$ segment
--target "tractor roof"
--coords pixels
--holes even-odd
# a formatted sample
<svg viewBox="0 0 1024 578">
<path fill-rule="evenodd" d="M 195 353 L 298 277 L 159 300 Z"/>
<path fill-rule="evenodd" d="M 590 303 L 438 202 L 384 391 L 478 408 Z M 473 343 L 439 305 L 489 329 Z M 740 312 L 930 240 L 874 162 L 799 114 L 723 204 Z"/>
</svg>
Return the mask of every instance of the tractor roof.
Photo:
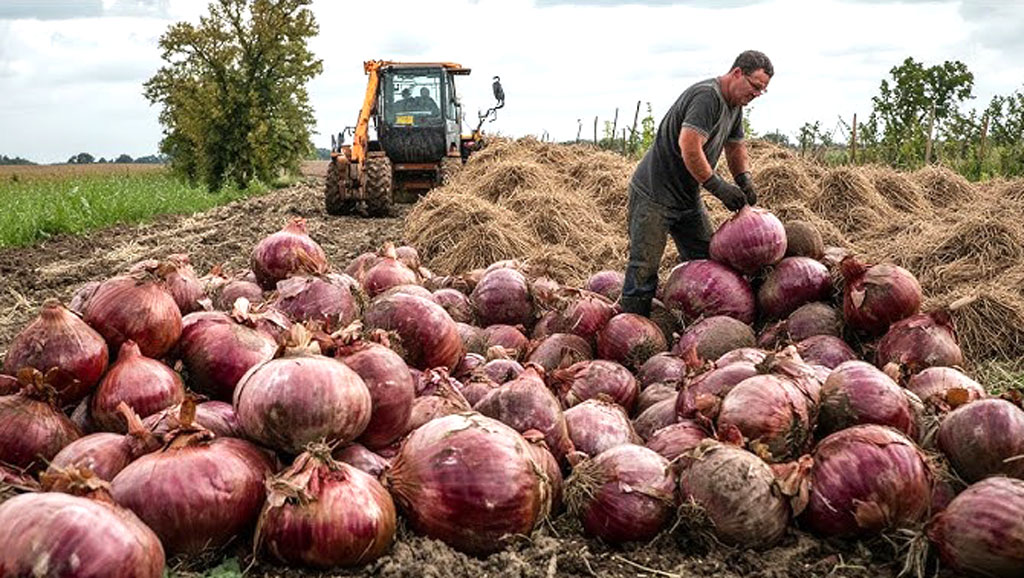
<svg viewBox="0 0 1024 578">
<path fill-rule="evenodd" d="M 459 64 L 451 62 L 407 62 L 385 61 L 366 61 L 364 64 L 364 69 L 368 74 L 372 69 L 391 68 L 395 68 L 399 69 L 406 68 L 442 68 L 454 74 L 466 75 L 470 73 L 471 69 L 463 67 Z"/>
</svg>

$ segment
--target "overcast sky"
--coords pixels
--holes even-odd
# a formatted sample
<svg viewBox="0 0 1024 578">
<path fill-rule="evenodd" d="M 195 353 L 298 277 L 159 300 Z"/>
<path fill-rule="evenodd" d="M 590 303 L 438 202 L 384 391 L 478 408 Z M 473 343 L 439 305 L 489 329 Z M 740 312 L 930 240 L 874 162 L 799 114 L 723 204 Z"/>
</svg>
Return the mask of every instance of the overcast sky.
<svg viewBox="0 0 1024 578">
<path fill-rule="evenodd" d="M 614 0 L 317 0 L 313 7 L 321 32 L 310 44 L 324 64 L 324 73 L 310 83 L 311 102 L 317 114 L 315 145 L 328 148 L 331 134 L 354 123 L 366 84 L 361 62 L 367 59 L 455 61 L 473 69 L 473 74 L 459 80 L 469 119 L 491 103 L 491 77 L 500 74 L 508 103 L 488 130 L 516 137 L 531 134 L 559 140 L 575 139 L 580 119 L 585 139 L 592 135 L 594 116 L 609 121 L 619 107 L 619 126 L 631 123 L 637 100 L 651 103 L 656 120 L 690 83 L 726 72 L 738 52 L 752 47 L 770 56 L 777 72 L 767 92 L 747 110 L 755 132 L 778 130 L 792 135 L 805 122 L 820 121 L 825 129 L 836 127 L 838 118 L 866 117 L 883 78 L 908 56 L 930 66 L 948 60 L 962 60 L 975 75 L 974 105 L 982 109 L 992 96 L 1024 88 L 1024 3 L 1010 0 L 916 1 L 842 0 L 714 0 L 625 2 Z M 0 0 L 0 153 L 43 162 L 61 162 L 80 151 L 109 158 L 125 153 L 135 157 L 156 153 L 161 134 L 157 110 L 142 95 L 142 85 L 162 64 L 156 42 L 172 21 L 196 21 L 206 10 L 207 0 Z"/>
</svg>

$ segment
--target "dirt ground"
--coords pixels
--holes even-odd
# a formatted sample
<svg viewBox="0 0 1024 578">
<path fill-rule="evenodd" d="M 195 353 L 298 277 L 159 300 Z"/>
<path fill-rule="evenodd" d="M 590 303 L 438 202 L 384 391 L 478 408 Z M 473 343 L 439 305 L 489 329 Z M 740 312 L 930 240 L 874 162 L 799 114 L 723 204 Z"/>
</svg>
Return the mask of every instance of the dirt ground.
<svg viewBox="0 0 1024 578">
<path fill-rule="evenodd" d="M 367 219 L 328 216 L 324 210 L 319 180 L 313 177 L 306 183 L 194 215 L 164 215 L 146 224 L 114 227 L 84 237 L 60 236 L 28 248 L 0 249 L 0 357 L 13 337 L 35 314 L 40 304 L 49 296 L 67 301 L 75 290 L 87 281 L 104 279 L 143 259 L 187 251 L 197 272 L 202 274 L 218 263 L 237 269 L 247 268 L 249 252 L 259 239 L 277 230 L 294 217 L 306 217 L 311 236 L 323 246 L 331 262 L 340 269 L 359 253 L 378 248 L 385 241 L 401 242 L 403 206 L 397 218 Z M 694 577 L 702 576 L 779 578 L 828 576 L 843 577 L 895 576 L 892 547 L 881 539 L 872 544 L 822 541 L 795 530 L 781 545 L 764 553 L 690 543 L 682 535 L 665 535 L 652 543 L 614 547 L 583 537 L 564 514 L 527 538 L 517 539 L 500 553 L 481 559 L 464 556 L 439 542 L 415 536 L 403 529 L 390 554 L 356 571 L 331 573 L 340 576 L 429 577 L 482 576 L 523 577 L 578 576 L 623 577 L 629 576 Z M 314 575 L 257 562 L 248 572 L 257 576 L 310 576 Z M 248 544 L 238 543 L 233 550 L 244 569 L 251 559 Z M 191 563 L 171 562 L 180 571 L 202 571 Z"/>
</svg>

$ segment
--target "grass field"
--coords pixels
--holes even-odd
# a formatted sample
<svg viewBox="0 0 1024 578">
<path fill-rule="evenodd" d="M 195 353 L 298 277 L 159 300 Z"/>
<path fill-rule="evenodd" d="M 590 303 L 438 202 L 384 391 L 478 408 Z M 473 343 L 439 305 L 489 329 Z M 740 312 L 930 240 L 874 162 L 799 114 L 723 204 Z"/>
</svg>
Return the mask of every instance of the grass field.
<svg viewBox="0 0 1024 578">
<path fill-rule="evenodd" d="M 104 164 L 98 165 L 9 166 L 0 166 L 0 247 L 27 245 L 61 233 L 81 233 L 116 224 L 139 222 L 157 214 L 197 212 L 238 199 L 266 192 L 266 186 L 254 185 L 247 190 L 226 189 L 217 193 L 208 193 L 203 187 L 191 186 L 176 179 L 161 165 Z"/>
</svg>

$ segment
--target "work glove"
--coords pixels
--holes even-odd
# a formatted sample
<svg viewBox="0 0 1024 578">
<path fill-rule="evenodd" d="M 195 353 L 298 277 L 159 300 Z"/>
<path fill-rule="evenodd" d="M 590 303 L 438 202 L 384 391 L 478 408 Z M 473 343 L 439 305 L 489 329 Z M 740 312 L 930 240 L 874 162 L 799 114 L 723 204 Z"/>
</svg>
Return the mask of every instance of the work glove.
<svg viewBox="0 0 1024 578">
<path fill-rule="evenodd" d="M 745 195 L 746 199 L 748 205 L 753 206 L 757 203 L 757 195 L 754 184 L 749 172 L 743 172 L 735 177 L 736 184 L 741 188 Z"/>
<path fill-rule="evenodd" d="M 710 178 L 702 184 L 703 186 L 723 203 L 727 209 L 734 212 L 746 205 L 746 195 L 740 187 L 726 181 L 716 174 L 712 174 Z"/>
</svg>

